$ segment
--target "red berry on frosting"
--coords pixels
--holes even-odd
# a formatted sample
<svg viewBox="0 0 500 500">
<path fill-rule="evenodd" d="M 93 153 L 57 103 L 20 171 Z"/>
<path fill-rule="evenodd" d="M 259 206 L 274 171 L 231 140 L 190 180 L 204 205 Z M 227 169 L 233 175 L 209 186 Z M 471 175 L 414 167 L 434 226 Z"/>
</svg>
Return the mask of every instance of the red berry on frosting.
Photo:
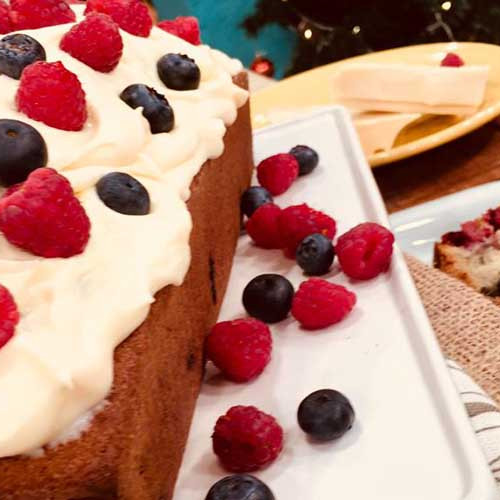
<svg viewBox="0 0 500 500">
<path fill-rule="evenodd" d="M 295 258 L 297 248 L 302 241 L 308 236 L 312 234 L 318 233 L 332 240 L 336 233 L 336 221 L 322 212 L 314 210 L 306 204 L 291 206 L 281 211 L 279 219 L 279 230 L 282 240 L 282 248 L 284 248 L 286 256 L 290 258 Z"/>
<path fill-rule="evenodd" d="M 299 174 L 299 164 L 296 158 L 291 154 L 277 154 L 262 161 L 257 167 L 257 175 L 259 183 L 269 191 L 272 195 L 276 196 L 281 194 L 288 190 Z"/>
<path fill-rule="evenodd" d="M 279 455 L 283 446 L 283 430 L 274 418 L 252 406 L 234 406 L 226 414 L 218 419 L 213 434 L 213 450 L 227 470 L 235 472 L 251 472 L 262 468 L 276 459 Z"/>
<path fill-rule="evenodd" d="M 66 2 L 62 0 L 10 0 L 11 10 L 11 17 L 15 30 L 33 29 L 75 22 L 76 18 L 75 14 Z"/>
<path fill-rule="evenodd" d="M 200 45 L 201 41 L 200 36 L 200 29 L 198 19 L 195 17 L 190 16 L 184 17 L 180 16 L 172 20 L 165 20 L 158 23 L 158 27 L 167 32 L 185 40 L 186 41 L 194 45 Z"/>
<path fill-rule="evenodd" d="M 78 24 L 73 26 L 69 32 L 65 34 L 61 41 L 60 45 L 61 49 L 67 52 L 75 58 L 96 70 L 105 73 L 110 72 L 118 65 L 122 55 L 123 49 L 123 43 L 118 26 L 108 15 L 96 12 L 91 12 L 83 21 Z"/>
<path fill-rule="evenodd" d="M 300 323 L 303 328 L 312 330 L 325 328 L 341 321 L 350 313 L 356 302 L 356 295 L 342 286 L 334 284 L 319 278 L 311 278 L 301 284 L 293 299 L 292 306 L 292 314 L 296 320 Z"/>
<path fill-rule="evenodd" d="M 345 274 L 354 279 L 365 280 L 373 278 L 385 271 L 389 268 L 393 251 L 394 236 L 388 229 L 376 223 L 365 223 L 357 226 L 346 233 L 339 237 L 336 247 L 336 251 L 340 265 Z"/>
<path fill-rule="evenodd" d="M 16 303 L 8 289 L 1 285 L 0 286 L 0 349 L 12 338 L 15 332 L 15 328 L 19 321 L 19 314 Z"/>
<path fill-rule="evenodd" d="M 258 208 L 247 221 L 246 226 L 247 233 L 252 239 L 256 245 L 262 248 L 273 249 L 283 248 L 282 241 L 279 229 L 279 218 L 282 211 L 281 211 L 280 207 L 272 203 L 266 203 Z"/>
<path fill-rule="evenodd" d="M 8 241 L 12 244 L 36 255 L 48 258 L 61 257 L 66 258 L 82 253 L 86 247 L 90 234 L 90 222 L 84 209 L 76 197 L 68 180 L 51 168 L 40 168 L 31 173 L 26 181 L 16 190 L 0 199 L 0 230 Z"/>
<path fill-rule="evenodd" d="M 236 320 L 217 323 L 212 329 L 206 340 L 206 355 L 222 372 L 229 379 L 236 382 L 246 382 L 261 374 L 271 359 L 272 341 L 271 333 L 268 326 L 260 321 L 252 318 L 245 318 Z"/>
<path fill-rule="evenodd" d="M 457 54 L 449 52 L 446 56 L 445 56 L 441 62 L 441 66 L 446 67 L 460 67 L 464 65 L 465 65 L 465 63 L 463 59 Z"/>
<path fill-rule="evenodd" d="M 65 68 L 61 62 L 55 62 L 51 63 L 39 61 L 25 68 L 22 74 L 19 88 L 16 97 L 18 110 L 24 113 L 31 118 L 58 129 L 70 131 L 78 131 L 82 129 L 87 119 L 87 112 L 85 94 L 76 75 Z"/>
<path fill-rule="evenodd" d="M 148 37 L 153 26 L 153 22 L 148 8 L 142 0 L 88 0 L 85 12 L 87 14 L 91 12 L 100 12 L 109 15 L 118 25 L 123 30 L 134 35 L 142 37 Z"/>
<path fill-rule="evenodd" d="M 0 34 L 4 34 L 9 33 L 13 30 L 13 27 L 10 14 L 10 7 L 2 0 L 0 0 Z"/>
</svg>

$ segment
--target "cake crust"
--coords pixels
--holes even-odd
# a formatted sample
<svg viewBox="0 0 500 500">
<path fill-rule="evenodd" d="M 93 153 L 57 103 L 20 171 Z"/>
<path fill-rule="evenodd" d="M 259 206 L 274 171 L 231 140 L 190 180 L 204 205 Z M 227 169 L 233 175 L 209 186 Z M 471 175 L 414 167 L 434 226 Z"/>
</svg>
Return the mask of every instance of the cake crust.
<svg viewBox="0 0 500 500">
<path fill-rule="evenodd" d="M 79 439 L 46 451 L 42 458 L 14 457 L 0 460 L 0 499 L 5 500 L 68 500 L 72 499 L 171 500 L 203 374 L 203 346 L 205 335 L 216 320 L 226 288 L 240 227 L 239 198 L 250 182 L 253 165 L 249 108 L 248 103 L 238 111 L 238 119 L 226 132 L 224 153 L 219 159 L 207 161 L 191 185 L 192 194 L 188 206 L 193 219 L 193 228 L 190 239 L 191 266 L 181 287 L 167 286 L 158 293 L 146 321 L 114 351 L 114 383 L 106 406 L 94 418 L 89 428 Z M 233 79 L 241 87 L 248 88 L 246 73 L 241 73 Z"/>
</svg>

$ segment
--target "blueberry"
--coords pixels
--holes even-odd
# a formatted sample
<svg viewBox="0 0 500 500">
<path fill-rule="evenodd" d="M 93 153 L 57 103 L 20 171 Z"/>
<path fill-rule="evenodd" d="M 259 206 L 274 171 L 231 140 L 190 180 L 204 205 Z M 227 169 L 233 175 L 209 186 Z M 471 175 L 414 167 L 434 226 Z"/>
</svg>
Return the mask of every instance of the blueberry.
<svg viewBox="0 0 500 500">
<path fill-rule="evenodd" d="M 143 84 L 133 84 L 128 87 L 120 94 L 120 98 L 133 109 L 143 107 L 142 115 L 148 120 L 152 134 L 166 133 L 171 131 L 174 127 L 175 121 L 173 109 L 165 97 L 154 89 Z"/>
<path fill-rule="evenodd" d="M 306 237 L 299 245 L 296 252 L 296 259 L 299 266 L 303 269 L 306 274 L 314 276 L 318 276 L 326 274 L 329 270 L 333 262 L 335 256 L 335 252 L 331 240 L 319 233 L 315 233 Z"/>
<path fill-rule="evenodd" d="M 294 289 L 290 281 L 281 275 L 273 274 L 264 274 L 258 276 L 250 281 L 245 288 L 243 294 L 243 304 L 249 315 L 262 321 L 268 323 L 276 323 L 286 318 L 290 311 L 294 294 Z"/>
<path fill-rule="evenodd" d="M 30 125 L 16 120 L 0 119 L 0 184 L 4 186 L 10 186 L 17 183 L 25 181 L 29 174 L 38 168 L 46 167 L 48 157 L 46 143 L 38 131 Z"/>
<path fill-rule="evenodd" d="M 302 145 L 298 145 L 291 149 L 289 153 L 293 155 L 297 160 L 299 164 L 299 175 L 305 175 L 311 173 L 317 166 L 319 162 L 319 156 L 317 152 L 311 148 L 307 146 Z"/>
<path fill-rule="evenodd" d="M 186 55 L 180 54 L 169 53 L 160 58 L 157 64 L 157 68 L 159 76 L 162 81 L 168 88 L 181 91 L 188 90 L 196 90 L 199 86 L 201 75 L 200 70 L 195 61 Z"/>
<path fill-rule="evenodd" d="M 355 417 L 354 411 L 349 401 L 344 395 L 337 391 L 328 389 L 315 391 L 304 399 L 300 405 L 298 411 L 298 422 L 303 431 L 318 441 L 329 441 L 337 439 L 344 435 L 352 427 Z"/>
<path fill-rule="evenodd" d="M 250 475 L 233 475 L 225 478 L 214 484 L 206 496 L 205 500 L 276 500 L 268 486 L 258 479 Z"/>
<path fill-rule="evenodd" d="M 252 186 L 246 190 L 243 194 L 241 198 L 241 212 L 249 217 L 262 205 L 268 203 L 273 203 L 273 198 L 270 192 L 266 189 L 262 187 L 258 186 Z"/>
<path fill-rule="evenodd" d="M 96 186 L 97 193 L 99 197 L 108 208 L 125 215 L 147 215 L 150 211 L 150 199 L 149 194 L 145 187 L 137 180 L 133 177 L 125 173 L 118 172 L 114 172 L 106 175 L 99 180 Z"/>
<path fill-rule="evenodd" d="M 20 79 L 22 73 L 25 68 L 36 61 L 46 61 L 46 54 L 44 48 L 38 41 L 28 35 L 20 34 L 14 34 L 3 37 L 0 41 L 0 73 L 15 79 Z"/>
</svg>

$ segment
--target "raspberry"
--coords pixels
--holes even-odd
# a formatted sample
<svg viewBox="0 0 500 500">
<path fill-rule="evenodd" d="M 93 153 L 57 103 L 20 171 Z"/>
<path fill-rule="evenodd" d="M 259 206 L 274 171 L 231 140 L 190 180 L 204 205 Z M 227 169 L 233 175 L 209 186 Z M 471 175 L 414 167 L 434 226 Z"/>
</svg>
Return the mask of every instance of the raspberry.
<svg viewBox="0 0 500 500">
<path fill-rule="evenodd" d="M 311 278 L 301 284 L 293 299 L 292 308 L 292 314 L 296 320 L 300 322 L 301 326 L 306 329 L 312 330 L 324 328 L 339 322 L 345 318 L 352 310 L 356 302 L 356 295 L 342 286 L 334 284 L 319 278 Z"/>
<path fill-rule="evenodd" d="M 496 209 L 491 209 L 486 212 L 483 217 L 485 221 L 493 226 L 495 230 L 496 230 L 500 229 L 500 208 L 494 208 Z"/>
<path fill-rule="evenodd" d="M 290 154 L 277 154 L 262 161 L 257 167 L 257 175 L 259 183 L 274 195 L 279 195 L 286 192 L 299 175 L 299 164 L 296 158 Z"/>
<path fill-rule="evenodd" d="M 106 73 L 110 72 L 118 65 L 122 55 L 123 49 L 123 43 L 118 26 L 108 15 L 95 12 L 88 15 L 83 21 L 78 24 L 73 26 L 69 32 L 65 34 L 60 43 L 60 48 L 74 57 L 97 71 Z"/>
<path fill-rule="evenodd" d="M 227 470 L 235 472 L 251 472 L 262 468 L 277 458 L 283 448 L 283 430 L 277 422 L 274 417 L 264 413 L 252 406 L 234 406 L 225 415 L 220 417 L 216 423 L 212 437 L 213 441 L 213 450 Z"/>
<path fill-rule="evenodd" d="M 75 14 L 66 2 L 62 0 L 10 0 L 11 10 L 11 18 L 16 30 L 33 29 L 75 22 L 76 18 Z"/>
<path fill-rule="evenodd" d="M 109 15 L 118 25 L 122 29 L 134 35 L 142 37 L 148 37 L 152 28 L 153 24 L 152 18 L 146 5 L 142 0 L 88 0 L 85 14 L 96 11 Z"/>
<path fill-rule="evenodd" d="M 34 120 L 40 121 L 52 127 L 69 131 L 78 131 L 82 129 L 87 118 L 85 94 L 76 75 L 66 69 L 61 62 L 50 63 L 38 61 L 25 68 L 22 74 L 19 88 L 17 93 L 16 100 L 18 109 Z"/>
<path fill-rule="evenodd" d="M 2 0 L 0 0 L 0 34 L 5 34 L 10 33 L 13 29 L 10 14 L 10 9 L 8 5 Z"/>
<path fill-rule="evenodd" d="M 85 248 L 89 238 L 90 228 L 90 222 L 83 207 L 73 193 L 72 187 L 66 178 L 49 168 L 40 168 L 31 173 L 26 181 L 13 193 L 0 199 L 0 228 L 8 242 L 36 255 L 49 258 L 60 257 L 66 258 L 82 253 Z"/>
<path fill-rule="evenodd" d="M 365 280 L 373 278 L 388 269 L 390 264 L 393 251 L 394 236 L 387 228 L 375 223 L 365 223 L 357 226 L 346 233 L 339 238 L 336 247 L 336 251 L 340 265 L 345 274 L 354 279 Z"/>
<path fill-rule="evenodd" d="M 494 227 L 483 219 L 478 219 L 463 223 L 461 227 L 463 232 L 470 243 L 471 242 L 481 242 L 485 240 L 489 237 L 494 233 Z"/>
<path fill-rule="evenodd" d="M 460 67 L 464 65 L 465 65 L 465 63 L 463 59 L 458 55 L 450 52 L 445 56 L 441 62 L 441 66 L 446 67 Z"/>
<path fill-rule="evenodd" d="M 19 315 L 16 303 L 13 298 L 8 289 L 1 285 L 0 286 L 0 349 L 13 337 L 17 323 L 19 322 Z"/>
<path fill-rule="evenodd" d="M 272 341 L 271 333 L 267 325 L 253 318 L 221 322 L 213 327 L 207 339 L 206 348 L 207 356 L 223 373 L 229 379 L 236 382 L 246 382 L 261 374 L 271 359 Z"/>
<path fill-rule="evenodd" d="M 283 210 L 279 218 L 279 230 L 282 241 L 282 246 L 285 250 L 285 255 L 290 258 L 295 258 L 297 248 L 304 238 L 315 233 L 319 233 L 332 240 L 335 236 L 336 232 L 336 224 L 335 220 L 323 213 L 310 208 L 306 203 L 301 205 L 291 206 Z"/>
<path fill-rule="evenodd" d="M 282 211 L 277 205 L 270 203 L 266 203 L 258 208 L 248 220 L 246 224 L 246 230 L 248 234 L 253 240 L 257 246 L 269 249 L 275 249 L 282 248 L 282 240 L 279 231 L 279 218 Z"/>
<path fill-rule="evenodd" d="M 165 20 L 156 25 L 163 30 L 184 40 L 194 45 L 199 45 L 201 44 L 199 23 L 197 18 L 190 16 L 184 17 L 180 16 L 172 20 Z"/>
</svg>

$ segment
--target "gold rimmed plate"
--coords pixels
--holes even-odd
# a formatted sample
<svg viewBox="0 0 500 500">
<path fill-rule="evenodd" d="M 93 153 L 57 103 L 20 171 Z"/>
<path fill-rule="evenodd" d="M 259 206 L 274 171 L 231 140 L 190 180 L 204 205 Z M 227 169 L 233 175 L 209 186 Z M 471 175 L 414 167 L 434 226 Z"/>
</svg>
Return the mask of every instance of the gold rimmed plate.
<svg viewBox="0 0 500 500">
<path fill-rule="evenodd" d="M 368 156 L 368 161 L 373 168 L 418 154 L 456 139 L 480 127 L 500 115 L 500 46 L 470 42 L 458 43 L 453 42 L 412 46 L 364 55 L 323 66 L 289 78 L 253 94 L 252 99 L 252 113 L 254 128 L 259 128 L 275 123 L 277 119 L 285 119 L 287 115 L 322 106 L 335 104 L 332 95 L 332 79 L 336 72 L 346 65 L 354 62 L 423 64 L 437 65 L 448 52 L 456 52 L 470 65 L 489 65 L 490 71 L 484 102 L 476 113 L 468 117 L 438 116 L 426 115 L 405 126 L 395 138 L 388 138 L 392 146 Z"/>
</svg>

